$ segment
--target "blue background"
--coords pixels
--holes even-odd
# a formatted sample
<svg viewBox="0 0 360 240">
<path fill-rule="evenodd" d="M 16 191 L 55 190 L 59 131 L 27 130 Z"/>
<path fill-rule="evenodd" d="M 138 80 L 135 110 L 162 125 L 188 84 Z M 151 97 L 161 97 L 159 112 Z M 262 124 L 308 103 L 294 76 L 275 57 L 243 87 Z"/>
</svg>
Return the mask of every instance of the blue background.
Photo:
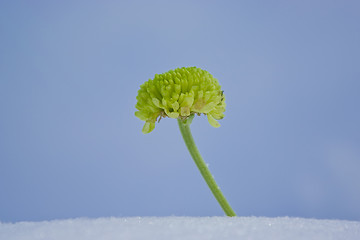
<svg viewBox="0 0 360 240">
<path fill-rule="evenodd" d="M 185 147 L 175 120 L 164 118 L 151 134 L 144 135 L 140 132 L 144 123 L 134 116 L 137 91 L 142 83 L 159 73 L 183 66 L 196 66 L 207 70 L 218 79 L 226 95 L 227 109 L 219 130 L 210 126 L 205 117 L 196 117 L 192 125 L 195 140 L 218 183 L 239 216 L 292 216 L 297 217 L 360 220 L 360 24 L 360 1 L 0 1 L 0 221 L 32 221 L 79 217 L 134 216 L 203 216 L 224 215 L 208 189 Z"/>
</svg>

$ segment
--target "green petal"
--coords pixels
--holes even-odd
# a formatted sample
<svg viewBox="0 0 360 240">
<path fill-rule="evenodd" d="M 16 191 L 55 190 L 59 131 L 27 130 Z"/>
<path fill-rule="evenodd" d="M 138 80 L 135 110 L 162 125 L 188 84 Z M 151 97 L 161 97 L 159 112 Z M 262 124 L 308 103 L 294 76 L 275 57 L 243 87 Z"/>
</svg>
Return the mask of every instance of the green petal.
<svg viewBox="0 0 360 240">
<path fill-rule="evenodd" d="M 159 99 L 155 98 L 152 98 L 152 101 L 155 106 L 159 108 L 161 108 L 162 107 Z"/>
<path fill-rule="evenodd" d="M 177 101 L 172 104 L 172 109 L 173 107 L 174 111 L 177 111 L 179 108 L 179 103 Z"/>
<path fill-rule="evenodd" d="M 142 132 L 145 134 L 150 133 L 155 127 L 155 123 L 153 122 L 146 122 L 143 127 Z"/>
<path fill-rule="evenodd" d="M 181 116 L 189 116 L 190 114 L 190 107 L 186 106 L 185 107 L 181 107 L 180 112 Z"/>
<path fill-rule="evenodd" d="M 144 113 L 146 112 L 140 111 L 136 111 L 135 114 L 135 116 L 144 121 L 146 121 L 148 117 L 148 114 Z"/>
<path fill-rule="evenodd" d="M 208 121 L 210 124 L 211 125 L 216 128 L 220 127 L 220 124 L 217 122 L 219 121 L 217 121 L 213 118 L 211 114 L 209 114 L 207 115 Z"/>
<path fill-rule="evenodd" d="M 171 118 L 175 119 L 178 118 L 179 114 L 178 112 L 167 112 L 165 111 L 167 115 Z"/>
</svg>

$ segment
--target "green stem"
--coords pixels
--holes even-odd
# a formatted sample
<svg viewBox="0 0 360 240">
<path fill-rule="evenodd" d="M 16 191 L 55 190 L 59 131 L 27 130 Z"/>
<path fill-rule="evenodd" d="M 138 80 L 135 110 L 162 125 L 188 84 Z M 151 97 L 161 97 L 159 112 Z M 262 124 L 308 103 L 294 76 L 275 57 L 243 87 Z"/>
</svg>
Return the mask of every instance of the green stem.
<svg viewBox="0 0 360 240">
<path fill-rule="evenodd" d="M 194 140 L 192 136 L 190 128 L 190 124 L 192 120 L 193 115 L 189 120 L 184 120 L 178 119 L 178 124 L 182 135 L 186 145 L 191 155 L 203 177 L 213 194 L 224 211 L 227 216 L 236 216 L 234 211 L 229 204 L 225 197 L 216 183 L 213 177 L 201 155 L 195 144 Z"/>
</svg>

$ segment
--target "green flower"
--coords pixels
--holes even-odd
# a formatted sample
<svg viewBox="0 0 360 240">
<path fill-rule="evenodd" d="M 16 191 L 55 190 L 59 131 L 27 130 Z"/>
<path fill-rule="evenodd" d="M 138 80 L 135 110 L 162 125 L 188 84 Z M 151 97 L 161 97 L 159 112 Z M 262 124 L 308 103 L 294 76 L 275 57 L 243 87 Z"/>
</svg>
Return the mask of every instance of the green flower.
<svg viewBox="0 0 360 240">
<path fill-rule="evenodd" d="M 155 122 L 160 119 L 166 117 L 177 119 L 186 119 L 195 114 L 199 115 L 202 114 L 206 115 L 210 124 L 214 127 L 218 127 L 221 125 L 216 121 L 223 118 L 226 105 L 225 102 L 225 97 L 217 80 L 208 72 L 196 67 L 185 67 L 172 70 L 162 74 L 155 74 L 154 79 L 150 79 L 140 86 L 140 90 L 138 92 L 136 108 L 139 110 L 134 113 L 141 120 L 146 121 L 142 131 L 144 133 L 150 133 L 155 127 Z"/>
</svg>

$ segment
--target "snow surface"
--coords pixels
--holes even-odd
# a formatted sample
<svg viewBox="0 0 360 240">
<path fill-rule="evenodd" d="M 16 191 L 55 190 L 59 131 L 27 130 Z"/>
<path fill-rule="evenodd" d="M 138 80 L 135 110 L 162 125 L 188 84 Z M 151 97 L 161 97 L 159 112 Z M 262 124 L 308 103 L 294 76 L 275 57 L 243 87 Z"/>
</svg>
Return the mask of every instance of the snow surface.
<svg viewBox="0 0 360 240">
<path fill-rule="evenodd" d="M 360 222 L 356 222 L 340 220 L 322 220 L 284 217 L 275 218 L 257 217 L 236 217 L 232 218 L 226 217 L 131 217 L 127 218 L 72 219 L 35 222 L 0 223 L 0 240 L 37 240 L 41 239 L 52 240 L 106 240 L 119 239 L 133 240 L 140 239 L 153 240 L 191 239 L 197 240 L 208 239 L 219 239 L 223 240 L 230 239 L 257 239 L 262 240 L 271 239 L 275 239 L 279 240 L 284 239 L 328 240 L 335 239 L 360 240 Z"/>
</svg>

